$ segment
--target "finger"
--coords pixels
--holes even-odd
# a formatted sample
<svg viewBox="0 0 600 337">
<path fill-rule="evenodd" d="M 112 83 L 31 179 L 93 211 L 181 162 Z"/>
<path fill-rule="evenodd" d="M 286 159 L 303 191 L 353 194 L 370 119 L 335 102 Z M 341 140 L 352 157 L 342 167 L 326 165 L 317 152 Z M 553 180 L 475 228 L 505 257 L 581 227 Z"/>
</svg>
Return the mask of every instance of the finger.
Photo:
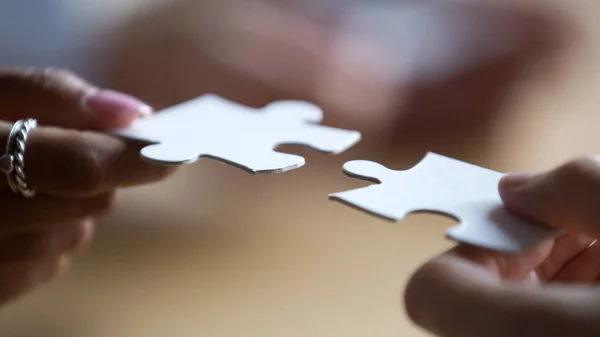
<svg viewBox="0 0 600 337">
<path fill-rule="evenodd" d="M 556 239 L 552 251 L 542 264 L 537 270 L 538 276 L 544 281 L 548 281 L 554 279 L 557 273 L 567 265 L 570 261 L 574 259 L 583 252 L 594 242 L 593 238 L 587 236 L 569 233 L 565 233 Z"/>
<path fill-rule="evenodd" d="M 87 219 L 77 221 L 70 223 L 56 224 L 43 231 L 29 233 L 10 236 L 5 236 L 0 239 L 0 270 L 11 269 L 20 265 L 27 265 L 36 264 L 53 257 L 73 253 L 88 244 L 92 237 L 94 226 L 93 221 Z"/>
<path fill-rule="evenodd" d="M 36 287 L 51 280 L 68 269 L 70 262 L 70 257 L 66 255 L 56 257 L 52 257 L 33 265 L 21 265 L 11 268 L 0 269 L 0 302 L 5 304 L 19 297 L 32 290 Z"/>
<path fill-rule="evenodd" d="M 570 261 L 557 273 L 553 279 L 553 281 L 558 282 L 579 283 L 588 284 L 594 283 L 595 284 L 600 276 L 600 245 L 596 244 L 590 246 Z"/>
<path fill-rule="evenodd" d="M 532 220 L 540 222 L 553 227 L 584 233 L 593 237 L 600 237 L 600 163 L 597 157 L 587 157 L 572 161 L 551 171 L 539 174 L 509 174 L 502 179 L 499 187 L 502 198 L 508 209 Z"/>
<path fill-rule="evenodd" d="M 86 198 L 70 198 L 54 197 L 42 194 L 38 195 L 34 198 L 24 198 L 16 197 L 9 191 L 2 191 L 0 194 L 0 209 L 3 214 L 0 226 L 0 237 L 17 233 L 21 233 L 48 229 L 58 223 L 69 222 L 88 217 L 97 216 L 109 212 L 114 205 L 115 197 L 116 193 L 113 191 Z"/>
<path fill-rule="evenodd" d="M 116 188 L 149 183 L 163 179 L 173 171 L 173 167 L 161 165 L 151 164 L 140 159 L 139 151 L 142 145 L 105 134 L 92 132 L 45 127 L 40 127 L 32 130 L 26 142 L 25 161 L 25 172 L 27 176 L 28 183 L 39 192 L 59 196 L 84 196 L 106 192 Z M 0 122 L 0 146 L 3 147 L 12 126 Z M 0 187 L 8 187 L 6 179 L 0 179 Z"/>
<path fill-rule="evenodd" d="M 521 281 L 531 277 L 532 271 L 539 267 L 548 257 L 553 252 L 554 242 L 550 241 L 541 244 L 520 255 L 508 254 L 487 250 L 470 245 L 457 245 L 451 252 L 451 254 L 473 262 L 484 267 L 490 273 L 502 279 L 508 280 Z"/>
<path fill-rule="evenodd" d="M 600 326 L 600 290 L 587 287 L 573 287 L 563 288 L 554 286 L 538 287 L 519 282 L 507 281 L 491 272 L 483 265 L 465 258 L 453 250 L 432 260 L 416 271 L 409 281 L 405 291 L 405 304 L 408 315 L 417 325 L 437 336 L 452 337 L 500 337 L 511 336 L 520 337 L 597 336 Z"/>
<path fill-rule="evenodd" d="M 101 90 L 77 76 L 67 71 L 50 68 L 43 69 L 35 68 L 14 68 L 16 69 L 0 70 L 0 108 L 2 112 L 2 118 L 13 122 L 19 119 L 36 118 L 41 124 L 80 129 L 104 129 L 124 127 L 140 116 L 151 113 L 151 108 L 137 99 L 127 95 L 108 90 Z"/>
</svg>

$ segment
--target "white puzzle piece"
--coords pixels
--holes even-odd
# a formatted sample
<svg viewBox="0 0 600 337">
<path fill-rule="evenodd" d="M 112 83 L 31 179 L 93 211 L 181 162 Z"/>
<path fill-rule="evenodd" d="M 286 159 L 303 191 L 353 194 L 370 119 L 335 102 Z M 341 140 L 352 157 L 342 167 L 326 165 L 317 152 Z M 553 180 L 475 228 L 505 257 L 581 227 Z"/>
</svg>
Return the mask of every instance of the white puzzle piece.
<svg viewBox="0 0 600 337">
<path fill-rule="evenodd" d="M 325 153 L 341 153 L 358 142 L 361 137 L 360 132 L 339 129 L 316 124 L 322 120 L 322 109 L 310 103 L 301 101 L 278 101 L 258 109 L 244 106 L 212 94 L 207 94 L 161 111 L 149 117 L 137 120 L 129 128 L 116 130 L 112 133 L 128 138 L 144 141 L 152 143 L 141 150 L 141 157 L 150 162 L 171 165 L 191 163 L 203 156 L 223 161 L 253 173 L 274 173 L 283 172 L 303 166 L 305 162 L 303 157 L 277 152 L 275 148 L 280 145 L 289 144 L 306 145 Z"/>
<path fill-rule="evenodd" d="M 331 200 L 337 201 L 392 221 L 399 221 L 409 214 L 417 212 L 429 212 L 445 214 L 456 219 L 459 225 L 448 230 L 446 236 L 453 240 L 493 250 L 511 253 L 523 252 L 544 241 L 557 235 L 558 231 L 529 222 L 506 211 L 498 191 L 498 184 L 504 174 L 429 152 L 415 167 L 405 171 L 395 171 L 370 161 L 349 161 L 343 167 L 344 173 L 353 177 L 374 182 L 379 184 L 330 195 Z"/>
</svg>

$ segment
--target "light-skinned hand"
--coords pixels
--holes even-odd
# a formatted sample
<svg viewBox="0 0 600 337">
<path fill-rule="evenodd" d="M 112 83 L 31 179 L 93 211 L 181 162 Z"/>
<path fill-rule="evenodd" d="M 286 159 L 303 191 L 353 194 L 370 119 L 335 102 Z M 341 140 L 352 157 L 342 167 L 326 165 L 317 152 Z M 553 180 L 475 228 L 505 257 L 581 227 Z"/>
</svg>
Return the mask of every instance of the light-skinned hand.
<svg viewBox="0 0 600 337">
<path fill-rule="evenodd" d="M 409 317 L 418 325 L 437 336 L 450 337 L 548 337 L 569 336 L 586 337 L 600 336 L 600 245 L 595 243 L 600 234 L 600 159 L 593 157 L 574 160 L 548 172 L 536 174 L 509 174 L 500 183 L 500 191 L 507 208 L 520 216 L 563 230 L 564 234 L 554 240 L 544 243 L 522 255 L 506 255 L 464 245 L 460 245 L 432 259 L 417 270 L 408 283 L 405 294 L 405 303 Z"/>
</svg>

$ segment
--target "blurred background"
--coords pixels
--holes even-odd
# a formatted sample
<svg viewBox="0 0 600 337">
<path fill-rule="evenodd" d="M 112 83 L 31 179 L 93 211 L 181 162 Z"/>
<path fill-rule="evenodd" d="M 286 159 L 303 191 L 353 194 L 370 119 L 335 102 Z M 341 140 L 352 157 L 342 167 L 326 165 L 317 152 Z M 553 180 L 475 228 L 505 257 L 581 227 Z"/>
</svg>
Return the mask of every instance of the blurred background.
<svg viewBox="0 0 600 337">
<path fill-rule="evenodd" d="M 256 108 L 274 100 L 291 98 L 313 101 L 324 108 L 326 125 L 361 130 L 364 141 L 343 155 L 331 156 L 298 146 L 283 146 L 279 150 L 304 155 L 308 165 L 284 174 L 256 176 L 212 160 L 203 160 L 185 167 L 166 182 L 122 191 L 117 211 L 100 221 L 95 243 L 75 261 L 71 273 L 0 311 L 0 336 L 64 337 L 245 336 L 380 336 L 427 336 L 406 320 L 401 297 L 406 280 L 419 264 L 453 244 L 444 238 L 444 229 L 456 224 L 441 216 L 417 214 L 395 225 L 327 200 L 327 194 L 368 185 L 341 175 L 341 164 L 350 159 L 370 159 L 396 169 L 410 168 L 429 150 L 500 171 L 544 170 L 581 154 L 597 153 L 600 145 L 600 3 L 596 0 L 404 0 L 101 0 L 0 0 L 0 66 L 33 65 L 66 67 L 97 83 L 136 95 L 160 109 L 210 91 Z"/>
</svg>

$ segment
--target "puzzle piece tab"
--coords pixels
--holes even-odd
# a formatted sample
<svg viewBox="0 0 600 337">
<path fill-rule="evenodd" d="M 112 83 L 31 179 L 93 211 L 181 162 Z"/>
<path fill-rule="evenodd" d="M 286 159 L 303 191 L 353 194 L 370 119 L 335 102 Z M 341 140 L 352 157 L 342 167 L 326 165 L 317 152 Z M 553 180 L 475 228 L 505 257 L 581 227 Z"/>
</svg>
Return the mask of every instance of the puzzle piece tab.
<svg viewBox="0 0 600 337">
<path fill-rule="evenodd" d="M 303 157 L 274 151 L 277 146 L 287 144 L 305 145 L 326 153 L 341 153 L 357 143 L 361 137 L 359 132 L 339 129 L 316 124 L 322 121 L 322 109 L 310 103 L 301 101 L 278 101 L 258 109 L 247 107 L 212 94 L 207 94 L 156 113 L 149 117 L 138 120 L 128 128 L 113 131 L 116 135 L 152 143 L 141 150 L 141 158 L 154 163 L 173 165 L 191 163 L 203 156 L 223 161 L 253 173 L 272 173 L 283 172 L 303 166 L 305 162 Z"/>
<path fill-rule="evenodd" d="M 504 174 L 429 152 L 420 163 L 407 171 L 394 171 L 371 161 L 349 161 L 343 167 L 344 173 L 350 176 L 379 183 L 371 186 L 330 195 L 330 199 L 352 206 L 393 221 L 399 221 L 409 214 L 416 212 L 425 212 L 442 213 L 457 219 L 459 226 L 449 229 L 446 234 L 452 240 L 503 252 L 514 253 L 524 252 L 533 246 L 557 235 L 558 231 L 525 220 L 506 211 L 498 191 L 498 183 Z"/>
</svg>

